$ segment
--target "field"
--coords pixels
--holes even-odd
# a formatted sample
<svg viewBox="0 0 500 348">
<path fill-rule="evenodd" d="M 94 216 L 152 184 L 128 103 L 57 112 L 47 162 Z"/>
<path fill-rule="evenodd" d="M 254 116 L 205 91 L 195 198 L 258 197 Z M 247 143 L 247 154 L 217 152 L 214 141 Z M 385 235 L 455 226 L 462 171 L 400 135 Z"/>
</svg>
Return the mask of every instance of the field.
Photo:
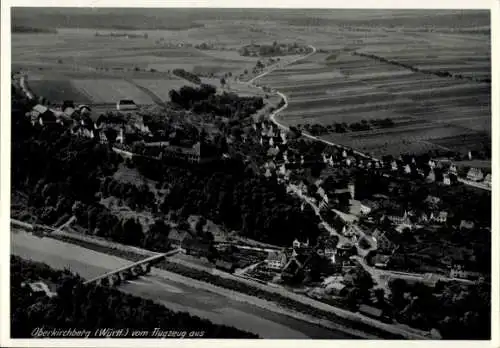
<svg viewBox="0 0 500 348">
<path fill-rule="evenodd" d="M 148 38 L 134 38 L 95 36 L 97 30 L 85 29 L 59 28 L 57 34 L 43 34 L 33 33 L 12 35 L 12 71 L 22 70 L 28 74 L 29 85 L 37 95 L 41 95 L 56 103 L 69 99 L 84 103 L 111 104 L 120 99 L 132 99 L 138 104 L 154 104 L 156 100 L 169 100 L 168 91 L 192 84 L 171 74 L 172 69 L 183 69 L 205 76 L 212 76 L 217 82 L 225 73 L 240 74 L 246 69 L 251 70 L 259 58 L 240 57 L 235 48 L 222 51 L 203 51 L 191 47 L 203 42 L 209 35 L 202 37 L 186 30 L 176 30 L 140 31 L 148 33 Z"/>
<path fill-rule="evenodd" d="M 17 10 L 13 12 L 13 21 L 19 25 L 30 23 L 51 28 L 51 23 L 57 26 L 58 34 L 12 34 L 12 68 L 28 72 L 30 85 L 36 92 L 56 101 L 67 99 L 96 103 L 114 103 L 117 99 L 130 98 L 141 104 L 152 104 L 168 100 L 168 91 L 189 83 L 172 75 L 172 69 L 180 68 L 202 75 L 204 82 L 211 81 L 221 90 L 218 82 L 227 72 L 235 76 L 252 70 L 259 57 L 241 57 L 236 50 L 251 43 L 293 42 L 316 47 L 319 51 L 308 58 L 271 73 L 256 81 L 260 85 L 271 86 L 288 96 L 289 107 L 278 116 L 282 122 L 292 125 L 311 123 L 329 125 L 338 122 L 352 123 L 364 120 L 391 118 L 395 127 L 343 134 L 333 133 L 324 135 L 325 139 L 352 146 L 375 155 L 425 151 L 432 149 L 465 151 L 485 149 L 491 142 L 491 83 L 477 81 L 491 78 L 489 13 L 484 11 L 364 10 L 306 10 L 224 10 L 190 11 L 181 9 L 156 13 L 142 9 L 146 18 L 154 16 L 149 25 L 126 11 L 126 31 L 112 25 L 116 16 L 111 16 L 110 24 L 86 29 L 79 25 L 81 18 L 73 9 L 74 22 L 65 20 L 59 13 L 36 16 Z M 146 34 L 144 38 L 96 36 L 97 31 L 101 34 L 107 31 Z M 430 72 L 424 74 L 390 63 L 357 54 L 368 54 Z M 251 95 L 256 90 L 226 78 L 231 88 Z M 202 43 L 216 43 L 220 50 L 199 50 L 194 47 Z M 435 71 L 446 71 L 461 78 L 435 76 Z M 158 22 L 167 23 L 171 20 L 177 27 L 170 30 Z M 94 18 L 89 23 L 99 22 L 88 13 L 82 15 Z"/>
<path fill-rule="evenodd" d="M 489 36 L 480 31 L 467 34 L 393 33 L 375 31 L 362 33 L 345 32 L 337 37 L 346 43 L 345 50 L 339 49 L 326 53 L 318 53 L 293 65 L 265 76 L 260 83 L 274 87 L 286 95 L 290 106 L 278 117 L 282 122 L 292 125 L 311 123 L 327 125 L 337 122 L 351 123 L 374 119 L 391 118 L 396 125 L 392 128 L 353 132 L 343 134 L 331 133 L 323 136 L 328 140 L 350 146 L 377 155 L 427 151 L 433 149 L 453 150 L 463 152 L 470 150 L 481 150 L 491 142 L 491 84 L 472 81 L 468 79 L 448 78 L 415 72 L 405 68 L 366 57 L 355 55 L 354 51 L 378 56 L 428 70 L 441 70 L 479 79 L 490 78 L 490 53 Z"/>
</svg>

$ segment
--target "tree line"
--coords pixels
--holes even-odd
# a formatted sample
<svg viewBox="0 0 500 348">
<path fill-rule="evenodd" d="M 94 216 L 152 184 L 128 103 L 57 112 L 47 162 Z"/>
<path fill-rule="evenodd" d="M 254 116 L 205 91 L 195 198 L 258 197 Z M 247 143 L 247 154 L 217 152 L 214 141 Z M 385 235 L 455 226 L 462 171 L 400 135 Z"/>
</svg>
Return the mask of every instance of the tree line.
<svg viewBox="0 0 500 348">
<path fill-rule="evenodd" d="M 200 114 L 206 113 L 226 117 L 230 119 L 243 119 L 253 114 L 264 106 L 263 97 L 241 97 L 234 93 L 229 93 L 225 92 L 220 95 L 216 94 L 216 88 L 210 85 L 203 85 L 197 88 L 185 86 L 178 90 L 171 90 L 169 94 L 172 102 L 180 106 L 184 109 Z"/>
<path fill-rule="evenodd" d="M 175 69 L 171 72 L 175 75 L 186 80 L 198 85 L 201 84 L 201 80 L 197 75 L 187 71 L 183 69 Z"/>
<path fill-rule="evenodd" d="M 318 136 L 331 133 L 345 133 L 350 131 L 353 132 L 366 131 L 370 130 L 374 128 L 389 128 L 394 127 L 395 123 L 392 119 L 387 118 L 385 119 L 380 119 L 362 120 L 359 122 L 354 122 L 349 124 L 344 122 L 338 123 L 336 122 L 332 124 L 327 125 L 317 124 L 301 124 L 297 125 L 298 128 L 306 131 L 315 136 Z"/>
<path fill-rule="evenodd" d="M 418 67 L 407 64 L 372 54 L 363 53 L 354 51 L 352 54 L 355 55 L 372 59 L 377 60 L 383 63 L 386 63 L 408 69 L 412 71 L 429 75 L 434 75 L 438 77 L 443 77 L 459 79 L 468 80 L 478 82 L 487 83 L 491 84 L 491 78 L 486 78 L 482 79 L 472 76 L 466 76 L 468 75 L 450 73 L 449 71 L 439 70 L 427 70 L 418 68 Z"/>
<path fill-rule="evenodd" d="M 279 245 L 290 245 L 294 238 L 315 240 L 319 234 L 317 215 L 312 212 L 308 214 L 302 213 L 300 209 L 301 204 L 300 200 L 287 194 L 285 188 L 277 183 L 255 175 L 248 167 L 232 165 L 227 168 L 219 166 L 218 168 L 192 168 L 176 167 L 140 158 L 134 159 L 134 164 L 144 176 L 160 180 L 168 191 L 160 208 L 162 212 L 180 211 L 183 216 L 191 214 L 204 216 L 228 228 L 241 231 L 242 235 L 261 241 Z"/>
</svg>

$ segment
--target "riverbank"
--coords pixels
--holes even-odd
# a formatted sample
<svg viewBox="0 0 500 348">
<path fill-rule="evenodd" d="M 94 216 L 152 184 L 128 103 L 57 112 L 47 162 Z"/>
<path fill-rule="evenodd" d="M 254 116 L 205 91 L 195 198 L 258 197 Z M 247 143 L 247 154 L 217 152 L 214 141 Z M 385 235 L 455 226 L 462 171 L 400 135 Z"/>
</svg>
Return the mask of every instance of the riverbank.
<svg viewBox="0 0 500 348">
<path fill-rule="evenodd" d="M 235 291 L 241 295 L 262 299 L 278 304 L 282 308 L 311 317 L 307 321 L 325 327 L 325 320 L 330 323 L 327 327 L 340 330 L 354 336 L 367 338 L 374 337 L 390 339 L 404 338 L 413 339 L 425 339 L 426 337 L 416 337 L 411 334 L 405 335 L 405 333 L 384 323 L 374 323 L 374 321 L 359 314 L 350 312 L 292 293 L 283 294 L 284 289 L 269 289 L 263 284 L 254 284 L 248 280 L 229 274 L 214 269 L 212 273 L 199 269 L 194 266 L 172 259 L 156 266 L 157 268 L 184 276 L 190 279 L 203 280 L 204 283 L 216 286 L 219 290 L 223 288 L 230 291 Z M 89 237 L 85 236 L 85 240 L 80 239 L 80 236 L 67 234 L 63 235 L 58 234 L 50 237 L 59 240 L 82 246 L 86 248 L 120 257 L 132 261 L 137 261 L 144 258 L 144 254 L 139 255 L 125 248 L 115 248 L 111 249 L 106 246 L 89 242 Z M 335 318 L 335 325 L 330 321 Z"/>
</svg>

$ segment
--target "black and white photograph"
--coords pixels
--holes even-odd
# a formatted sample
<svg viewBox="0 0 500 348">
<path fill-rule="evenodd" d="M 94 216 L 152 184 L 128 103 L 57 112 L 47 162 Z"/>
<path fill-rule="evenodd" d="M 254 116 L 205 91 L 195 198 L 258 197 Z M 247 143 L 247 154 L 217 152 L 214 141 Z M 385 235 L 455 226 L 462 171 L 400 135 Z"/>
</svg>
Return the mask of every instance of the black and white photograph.
<svg viewBox="0 0 500 348">
<path fill-rule="evenodd" d="M 2 93 L 10 93 L 10 102 L 2 98 L 2 120 L 10 117 L 8 150 L 1 157 L 11 156 L 1 173 L 10 177 L 9 187 L 2 187 L 2 199 L 9 199 L 10 211 L 3 211 L 10 242 L 9 268 L 1 289 L 9 293 L 8 332 L 2 332 L 2 340 L 121 339 L 241 339 L 481 341 L 488 346 L 493 338 L 492 288 L 499 282 L 492 260 L 499 247 L 493 244 L 492 203 L 492 29 L 491 9 L 438 9 L 308 8 L 305 1 L 302 8 L 8 7 L 9 31 L 10 74 L 2 76 Z"/>
</svg>

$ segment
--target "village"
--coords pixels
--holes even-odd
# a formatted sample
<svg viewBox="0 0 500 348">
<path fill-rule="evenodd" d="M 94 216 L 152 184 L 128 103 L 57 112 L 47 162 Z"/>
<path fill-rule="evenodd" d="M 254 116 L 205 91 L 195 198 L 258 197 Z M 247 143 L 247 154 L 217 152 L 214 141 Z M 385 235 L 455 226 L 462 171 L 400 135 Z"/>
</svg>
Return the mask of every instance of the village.
<svg viewBox="0 0 500 348">
<path fill-rule="evenodd" d="M 208 227 L 199 223 L 183 230 L 174 227 L 167 237 L 172 246 L 181 248 L 186 255 L 186 263 L 201 259 L 204 266 L 217 269 L 264 284 L 283 287 L 293 292 L 302 293 L 315 299 L 338 305 L 347 303 L 350 291 L 359 286 L 360 271 L 369 274 L 375 283 L 367 289 L 371 294 L 358 309 L 362 314 L 382 320 L 388 320 L 385 303 L 390 294 L 389 283 L 395 279 L 402 279 L 409 283 L 421 283 L 434 288 L 439 281 L 446 282 L 454 281 L 469 285 L 485 276 L 473 263 L 474 255 L 461 254 L 448 258 L 440 264 L 428 265 L 417 258 L 412 264 L 399 250 L 408 234 L 417 239 L 425 231 L 437 231 L 450 225 L 458 230 L 471 232 L 480 227 L 471 219 L 450 218 L 454 211 L 443 209 L 440 197 L 428 195 L 418 209 L 391 206 L 389 197 L 379 193 L 368 197 L 358 198 L 355 180 L 349 178 L 354 172 L 360 170 L 386 178 L 403 178 L 418 177 L 424 185 L 455 186 L 464 180 L 491 187 L 491 174 L 486 174 L 476 167 L 460 171 L 453 162 L 429 159 L 426 163 L 417 162 L 414 157 L 385 160 L 365 159 L 346 148 L 327 148 L 321 153 L 300 153 L 298 143 L 299 131 L 280 129 L 268 121 L 258 119 L 237 136 L 227 135 L 227 144 L 245 143 L 260 154 L 258 164 L 264 177 L 286 186 L 287 192 L 302 199 L 302 209 L 312 209 L 321 220 L 322 237 L 313 244 L 308 240 L 294 240 L 290 247 L 264 246 L 248 246 L 229 237 L 217 237 L 212 241 L 197 238 L 198 233 Z M 170 144 L 169 139 L 157 139 L 136 111 L 133 103 L 117 102 L 117 112 L 106 115 L 94 113 L 89 105 L 76 106 L 70 100 L 54 109 L 38 103 L 27 115 L 33 126 L 42 127 L 53 125 L 68 127 L 73 135 L 97 140 L 102 144 L 107 144 L 128 159 L 138 155 L 131 152 L 135 143 L 142 143 L 146 149 L 162 148 L 158 159 L 168 158 L 193 164 L 200 164 L 231 156 L 231 150 L 225 153 L 209 152 L 210 156 L 202 155 L 200 142 L 191 142 L 189 147 Z M 327 173 L 344 171 L 344 179 L 331 183 Z M 398 183 L 390 182 L 390 191 L 398 190 Z M 310 174 L 319 165 L 320 176 Z M 385 299 L 380 299 L 381 289 Z"/>
</svg>

